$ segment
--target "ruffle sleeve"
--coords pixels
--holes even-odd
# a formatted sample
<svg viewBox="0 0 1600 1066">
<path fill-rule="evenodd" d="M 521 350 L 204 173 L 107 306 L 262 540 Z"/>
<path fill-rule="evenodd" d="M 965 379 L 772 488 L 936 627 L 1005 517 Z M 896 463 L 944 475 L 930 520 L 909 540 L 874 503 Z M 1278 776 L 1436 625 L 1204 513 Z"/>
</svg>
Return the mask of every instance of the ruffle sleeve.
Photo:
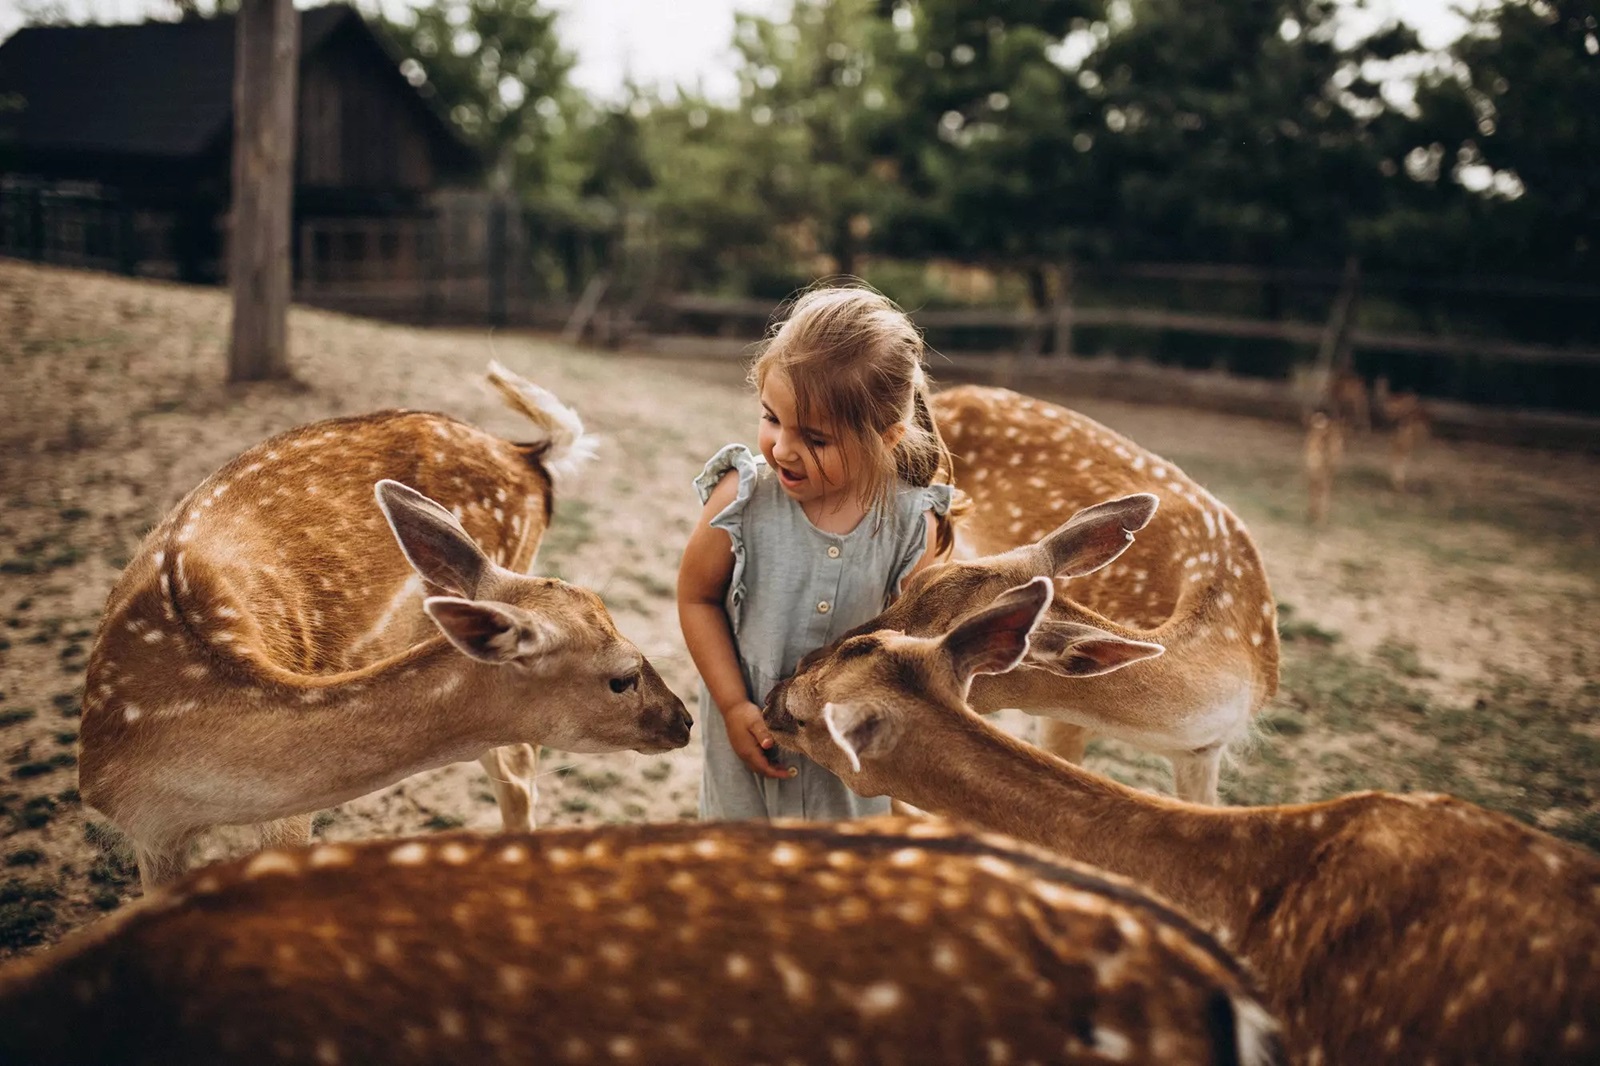
<svg viewBox="0 0 1600 1066">
<path fill-rule="evenodd" d="M 705 504 L 718 484 L 729 471 L 738 471 L 738 484 L 735 499 L 709 522 L 710 526 L 726 531 L 731 538 L 734 563 L 729 585 L 728 608 L 731 624 L 737 634 L 740 609 L 745 598 L 744 576 L 746 557 L 743 523 L 743 514 L 753 495 L 758 474 L 757 462 L 752 452 L 743 444 L 728 444 L 714 455 L 694 481 L 701 503 Z"/>
<path fill-rule="evenodd" d="M 922 559 L 927 546 L 926 522 L 922 515 L 931 510 L 937 517 L 949 514 L 953 495 L 953 486 L 946 484 L 933 484 L 904 492 L 902 496 L 911 520 L 905 523 L 905 532 L 895 576 L 890 589 L 889 602 L 897 596 L 904 580 Z"/>
</svg>

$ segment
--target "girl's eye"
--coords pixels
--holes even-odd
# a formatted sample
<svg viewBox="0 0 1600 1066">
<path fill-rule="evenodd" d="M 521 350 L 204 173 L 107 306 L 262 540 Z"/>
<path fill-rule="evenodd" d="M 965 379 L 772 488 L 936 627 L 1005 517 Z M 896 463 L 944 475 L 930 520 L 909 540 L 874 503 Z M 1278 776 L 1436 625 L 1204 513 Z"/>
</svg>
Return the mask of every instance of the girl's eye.
<svg viewBox="0 0 1600 1066">
<path fill-rule="evenodd" d="M 776 425 L 778 424 L 778 419 L 773 415 L 771 413 L 763 412 L 762 419 L 766 422 Z"/>
<path fill-rule="evenodd" d="M 826 448 L 828 444 L 827 440 L 811 439 L 807 442 L 812 448 L 820 450 Z"/>
</svg>

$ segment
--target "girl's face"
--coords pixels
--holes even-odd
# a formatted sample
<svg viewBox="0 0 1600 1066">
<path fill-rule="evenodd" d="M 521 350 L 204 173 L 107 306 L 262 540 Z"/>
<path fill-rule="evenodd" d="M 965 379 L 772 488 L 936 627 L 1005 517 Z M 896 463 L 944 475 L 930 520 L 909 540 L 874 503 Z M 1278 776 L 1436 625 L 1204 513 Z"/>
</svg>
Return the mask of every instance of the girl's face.
<svg viewBox="0 0 1600 1066">
<path fill-rule="evenodd" d="M 767 374 L 760 391 L 762 413 L 758 437 L 761 453 L 777 475 L 781 487 L 791 498 L 803 504 L 818 504 L 825 512 L 839 509 L 861 497 L 846 480 L 846 450 L 848 444 L 823 412 L 813 412 L 807 425 L 801 425 L 797 416 L 795 394 L 788 376 L 781 371 L 773 370 Z M 861 471 L 863 464 L 855 460 L 847 465 L 851 471 Z"/>
</svg>

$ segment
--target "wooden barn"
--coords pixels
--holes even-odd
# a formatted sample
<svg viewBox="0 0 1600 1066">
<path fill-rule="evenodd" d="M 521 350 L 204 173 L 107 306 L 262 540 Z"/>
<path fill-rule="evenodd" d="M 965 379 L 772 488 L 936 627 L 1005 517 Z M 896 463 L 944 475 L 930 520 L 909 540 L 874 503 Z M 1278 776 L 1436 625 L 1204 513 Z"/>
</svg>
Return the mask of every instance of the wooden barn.
<svg viewBox="0 0 1600 1066">
<path fill-rule="evenodd" d="M 0 45 L 0 255 L 202 282 L 224 280 L 231 165 L 235 19 L 227 17 L 132 25 L 24 28 Z M 346 270 L 370 278 L 407 278 L 425 269 L 420 240 L 440 189 L 479 183 L 483 165 L 436 104 L 402 76 L 397 55 L 351 6 L 332 5 L 302 11 L 294 198 L 296 276 Z"/>
</svg>

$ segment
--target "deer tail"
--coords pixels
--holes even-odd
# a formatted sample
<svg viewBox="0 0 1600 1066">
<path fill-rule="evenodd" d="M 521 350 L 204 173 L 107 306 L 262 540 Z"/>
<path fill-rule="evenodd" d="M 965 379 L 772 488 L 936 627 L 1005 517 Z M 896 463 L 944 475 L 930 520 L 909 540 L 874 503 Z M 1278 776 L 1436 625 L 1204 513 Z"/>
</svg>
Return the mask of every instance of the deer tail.
<svg viewBox="0 0 1600 1066">
<path fill-rule="evenodd" d="M 553 478 L 559 481 L 571 476 L 596 454 L 599 439 L 596 435 L 586 432 L 581 419 L 573 409 L 559 401 L 553 393 L 512 372 L 495 360 L 490 360 L 486 379 L 494 386 L 508 406 L 527 417 L 541 432 L 546 448 L 541 460 Z"/>
</svg>

